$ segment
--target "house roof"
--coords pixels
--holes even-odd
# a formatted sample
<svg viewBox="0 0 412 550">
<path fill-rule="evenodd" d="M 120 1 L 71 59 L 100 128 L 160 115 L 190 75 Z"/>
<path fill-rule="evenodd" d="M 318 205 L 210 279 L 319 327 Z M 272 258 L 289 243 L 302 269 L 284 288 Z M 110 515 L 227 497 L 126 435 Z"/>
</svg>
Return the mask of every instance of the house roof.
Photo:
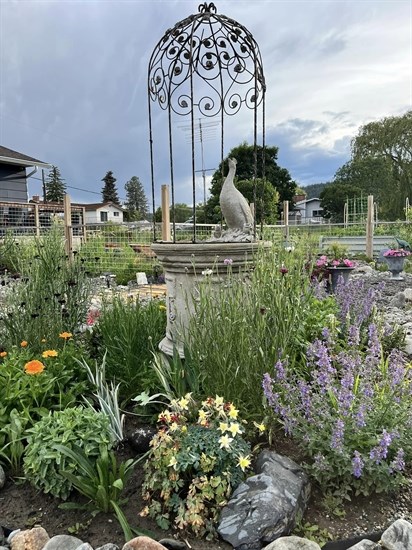
<svg viewBox="0 0 412 550">
<path fill-rule="evenodd" d="M 318 198 L 310 198 L 312 199 L 307 199 L 299 201 L 296 204 L 296 206 L 300 205 L 304 205 L 310 202 L 315 201 L 320 201 L 320 199 Z"/>
<path fill-rule="evenodd" d="M 86 211 L 90 211 L 97 210 L 97 209 L 111 206 L 111 207 L 116 208 L 121 211 L 124 211 L 124 208 L 121 206 L 112 202 L 107 202 L 105 203 L 96 203 L 84 204 L 76 203 L 76 206 L 80 206 L 85 208 Z"/>
<path fill-rule="evenodd" d="M 38 166 L 48 168 L 52 165 L 39 160 L 16 151 L 10 149 L 0 145 L 0 163 L 18 165 L 26 167 L 33 166 Z"/>
</svg>

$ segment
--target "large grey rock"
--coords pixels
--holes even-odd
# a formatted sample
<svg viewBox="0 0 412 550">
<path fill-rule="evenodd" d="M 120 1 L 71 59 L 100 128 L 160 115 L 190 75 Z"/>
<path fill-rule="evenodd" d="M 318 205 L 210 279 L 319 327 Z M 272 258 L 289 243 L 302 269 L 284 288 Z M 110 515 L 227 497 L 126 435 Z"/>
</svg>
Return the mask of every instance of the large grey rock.
<svg viewBox="0 0 412 550">
<path fill-rule="evenodd" d="M 76 550 L 93 550 L 93 548 L 90 544 L 86 542 L 87 543 L 82 543 L 81 545 L 76 548 Z"/>
<path fill-rule="evenodd" d="M 77 548 L 83 544 L 83 541 L 76 537 L 68 535 L 56 535 L 49 540 L 42 550 L 77 550 Z"/>
<path fill-rule="evenodd" d="M 376 544 L 377 543 L 365 539 L 350 547 L 348 550 L 372 550 L 376 548 L 382 548 Z"/>
<path fill-rule="evenodd" d="M 98 550 L 120 550 L 118 546 L 117 545 L 112 543 L 109 543 L 95 549 Z"/>
<path fill-rule="evenodd" d="M 310 493 L 308 478 L 301 468 L 289 458 L 283 457 L 271 451 L 265 450 L 259 456 L 256 463 L 256 469 L 257 475 L 251 477 L 237 487 L 227 505 L 222 511 L 218 528 L 219 535 L 237 550 L 259 550 L 263 546 L 288 533 L 293 529 L 298 514 L 303 515 Z"/>
<path fill-rule="evenodd" d="M 392 524 L 383 534 L 381 538 L 381 543 L 384 548 L 388 550 L 412 550 L 412 524 L 405 520 L 399 519 Z"/>
<path fill-rule="evenodd" d="M 406 302 L 404 293 L 401 291 L 394 295 L 390 303 L 391 306 L 394 307 L 398 308 L 402 308 L 405 306 L 405 302 Z"/>
<path fill-rule="evenodd" d="M 320 546 L 316 543 L 305 538 L 294 536 L 287 537 L 282 537 L 271 543 L 263 549 L 265 550 L 321 550 Z"/>
</svg>

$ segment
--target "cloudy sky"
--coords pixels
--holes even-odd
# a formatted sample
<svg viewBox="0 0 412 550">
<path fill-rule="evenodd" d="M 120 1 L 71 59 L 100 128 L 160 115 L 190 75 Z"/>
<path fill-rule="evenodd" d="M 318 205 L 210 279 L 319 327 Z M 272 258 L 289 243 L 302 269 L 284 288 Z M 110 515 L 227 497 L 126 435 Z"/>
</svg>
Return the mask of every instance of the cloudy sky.
<svg viewBox="0 0 412 550">
<path fill-rule="evenodd" d="M 150 196 L 150 167 L 148 121 L 147 72 L 150 56 L 159 40 L 177 22 L 198 11 L 199 0 L 0 0 L 0 144 L 58 166 L 74 201 L 97 202 L 101 201 L 102 177 L 111 169 L 117 179 L 119 197 L 125 198 L 124 183 L 133 176 L 138 176 Z M 266 81 L 266 143 L 279 146 L 279 162 L 301 186 L 331 180 L 336 170 L 350 158 L 350 142 L 362 124 L 387 116 L 402 114 L 412 108 L 412 0 L 215 0 L 218 12 L 238 21 L 250 31 L 259 45 Z M 173 119 L 176 200 L 191 203 L 190 153 L 185 127 L 191 122 L 185 116 Z M 168 183 L 167 114 L 153 104 L 156 186 Z M 242 141 L 253 142 L 253 120 L 246 108 L 226 122 L 225 154 Z M 204 169 L 216 168 L 220 160 L 219 129 L 212 126 L 204 141 Z M 30 179 L 29 194 L 41 194 L 41 181 Z M 196 143 L 196 170 L 201 168 L 200 143 Z M 203 200 L 202 181 L 199 173 L 197 184 L 198 199 Z"/>
</svg>

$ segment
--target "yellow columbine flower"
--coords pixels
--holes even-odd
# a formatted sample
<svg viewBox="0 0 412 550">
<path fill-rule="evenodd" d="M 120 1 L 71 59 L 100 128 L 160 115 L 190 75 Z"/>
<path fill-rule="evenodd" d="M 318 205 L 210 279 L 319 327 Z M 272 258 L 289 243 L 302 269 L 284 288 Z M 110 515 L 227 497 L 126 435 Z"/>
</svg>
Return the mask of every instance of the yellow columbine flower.
<svg viewBox="0 0 412 550">
<path fill-rule="evenodd" d="M 173 455 L 168 465 L 168 467 L 174 467 L 172 468 L 176 469 L 177 461 L 176 457 L 174 456 Z"/>
<path fill-rule="evenodd" d="M 233 419 L 237 419 L 239 411 L 235 408 L 233 404 L 230 404 L 230 408 L 229 411 L 228 416 Z"/>
<path fill-rule="evenodd" d="M 225 404 L 224 403 L 223 397 L 216 395 L 215 399 L 215 403 L 216 407 L 221 407 Z"/>
<path fill-rule="evenodd" d="M 242 470 L 243 471 L 250 466 L 251 462 L 250 458 L 249 456 L 243 457 L 245 456 L 239 456 L 238 465 Z"/>
<path fill-rule="evenodd" d="M 181 428 L 181 432 L 183 433 L 187 432 L 187 426 L 183 425 Z"/>
<path fill-rule="evenodd" d="M 227 423 L 225 422 L 221 422 L 218 429 L 223 433 L 229 430 L 229 427 Z"/>
<path fill-rule="evenodd" d="M 200 411 L 199 409 L 198 421 L 201 423 L 207 420 L 207 415 L 205 411 L 201 409 Z"/>
<path fill-rule="evenodd" d="M 42 357 L 45 358 L 52 357 L 56 357 L 58 356 L 58 352 L 55 350 L 46 350 L 42 353 Z"/>
<path fill-rule="evenodd" d="M 186 394 L 186 396 L 181 398 L 177 403 L 178 407 L 183 410 L 188 410 L 188 406 L 191 394 Z"/>
<path fill-rule="evenodd" d="M 179 426 L 176 422 L 172 422 L 174 423 L 170 424 L 169 428 L 171 432 L 178 431 L 176 430 L 180 427 Z"/>
<path fill-rule="evenodd" d="M 231 423 L 228 429 L 231 433 L 234 438 L 237 434 L 241 434 L 243 431 L 240 426 L 239 423 Z"/>
<path fill-rule="evenodd" d="M 230 445 L 230 444 L 233 440 L 233 438 L 231 438 L 227 435 L 224 435 L 220 437 L 219 441 L 220 445 L 220 448 L 229 449 Z"/>
<path fill-rule="evenodd" d="M 260 423 L 254 422 L 254 426 L 257 428 L 260 433 L 262 433 L 266 430 L 266 426 L 262 423 L 258 424 Z"/>
</svg>

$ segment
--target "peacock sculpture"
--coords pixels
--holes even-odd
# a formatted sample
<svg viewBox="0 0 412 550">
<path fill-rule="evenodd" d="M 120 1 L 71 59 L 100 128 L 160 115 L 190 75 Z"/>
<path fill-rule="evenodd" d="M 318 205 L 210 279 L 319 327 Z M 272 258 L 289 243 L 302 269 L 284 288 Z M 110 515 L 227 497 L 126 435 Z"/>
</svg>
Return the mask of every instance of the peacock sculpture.
<svg viewBox="0 0 412 550">
<path fill-rule="evenodd" d="M 235 186 L 234 181 L 237 161 L 233 158 L 228 158 L 229 170 L 228 174 L 223 184 L 220 196 L 220 205 L 222 213 L 227 225 L 228 229 L 219 235 L 215 234 L 215 240 L 232 241 L 253 241 L 252 232 L 254 220 L 250 207 L 246 199 Z"/>
</svg>

